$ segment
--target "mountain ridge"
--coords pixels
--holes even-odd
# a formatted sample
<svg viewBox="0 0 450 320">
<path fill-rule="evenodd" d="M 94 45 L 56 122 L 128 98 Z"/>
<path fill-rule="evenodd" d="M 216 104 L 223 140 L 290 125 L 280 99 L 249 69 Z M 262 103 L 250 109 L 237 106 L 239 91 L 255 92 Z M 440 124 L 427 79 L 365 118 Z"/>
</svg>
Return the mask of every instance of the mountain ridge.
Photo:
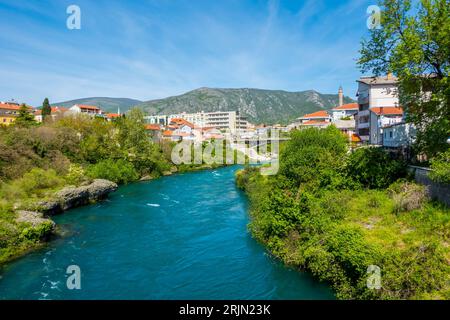
<svg viewBox="0 0 450 320">
<path fill-rule="evenodd" d="M 286 124 L 307 113 L 323 110 L 329 110 L 338 105 L 338 94 L 323 94 L 313 89 L 309 90 L 298 91 L 275 90 L 252 88 L 216 88 L 202 87 L 178 95 L 144 101 L 126 98 L 93 97 L 70 100 L 51 104 L 54 105 L 69 107 L 75 104 L 90 104 L 100 106 L 105 112 L 116 113 L 119 107 L 121 112 L 125 112 L 134 107 L 140 108 L 149 115 L 164 114 L 175 114 L 185 112 L 189 113 L 223 111 L 238 111 L 251 122 L 257 124 L 261 123 L 272 124 L 279 123 Z M 355 101 L 348 97 L 344 97 L 344 103 L 350 103 Z"/>
<path fill-rule="evenodd" d="M 321 110 L 329 110 L 338 105 L 338 94 L 323 94 L 315 90 L 309 90 L 293 92 L 282 90 L 274 90 L 251 88 L 214 88 L 202 87 L 182 94 L 161 99 L 157 99 L 146 101 L 138 105 L 142 109 L 149 114 L 174 114 L 184 112 L 193 113 L 203 111 L 207 112 L 222 111 L 240 111 L 251 122 L 272 124 L 280 122 L 285 124 L 290 122 L 304 114 Z M 344 97 L 344 103 L 350 103 L 355 101 L 348 97 Z"/>
</svg>

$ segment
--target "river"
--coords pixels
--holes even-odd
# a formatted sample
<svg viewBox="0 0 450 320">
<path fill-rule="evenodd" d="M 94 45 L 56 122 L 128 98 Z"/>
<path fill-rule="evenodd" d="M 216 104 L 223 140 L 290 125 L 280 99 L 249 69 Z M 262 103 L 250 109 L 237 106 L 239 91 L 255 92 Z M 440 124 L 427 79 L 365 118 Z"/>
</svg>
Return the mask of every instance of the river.
<svg viewBox="0 0 450 320">
<path fill-rule="evenodd" d="M 332 292 L 326 285 L 319 283 L 308 274 L 287 268 L 269 255 L 260 244 L 255 241 L 247 231 L 248 217 L 248 204 L 245 194 L 236 188 L 234 181 L 236 166 L 207 171 L 175 175 L 148 182 L 135 183 L 122 187 L 107 200 L 96 204 L 71 210 L 54 218 L 56 222 L 66 232 L 65 236 L 51 242 L 43 248 L 27 255 L 5 266 L 0 272 L 0 299 L 334 299 Z M 66 285 L 67 277 L 66 270 L 69 265 L 78 265 L 81 271 L 81 289 L 69 290 Z"/>
</svg>

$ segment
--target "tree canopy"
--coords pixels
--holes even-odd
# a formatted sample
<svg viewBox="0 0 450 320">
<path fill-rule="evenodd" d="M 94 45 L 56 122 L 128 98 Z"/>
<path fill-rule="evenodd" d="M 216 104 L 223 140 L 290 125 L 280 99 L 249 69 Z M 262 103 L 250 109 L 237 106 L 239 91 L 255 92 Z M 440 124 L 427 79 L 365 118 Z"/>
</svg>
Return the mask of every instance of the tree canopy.
<svg viewBox="0 0 450 320">
<path fill-rule="evenodd" d="M 34 116 L 30 111 L 30 107 L 24 104 L 22 104 L 19 110 L 19 114 L 14 123 L 15 123 L 16 126 L 26 127 L 37 124 L 34 118 Z"/>
<path fill-rule="evenodd" d="M 411 0 L 382 0 L 379 5 L 382 9 L 381 22 L 381 28 L 371 30 L 369 38 L 362 41 L 358 63 L 363 73 L 372 72 L 377 75 L 393 72 L 399 79 L 399 99 L 407 114 L 407 121 L 414 123 L 418 130 L 416 146 L 419 152 L 423 152 L 431 157 L 447 149 L 446 141 L 450 134 L 450 82 L 448 78 L 450 67 L 450 0 L 420 0 L 414 6 Z"/>
</svg>

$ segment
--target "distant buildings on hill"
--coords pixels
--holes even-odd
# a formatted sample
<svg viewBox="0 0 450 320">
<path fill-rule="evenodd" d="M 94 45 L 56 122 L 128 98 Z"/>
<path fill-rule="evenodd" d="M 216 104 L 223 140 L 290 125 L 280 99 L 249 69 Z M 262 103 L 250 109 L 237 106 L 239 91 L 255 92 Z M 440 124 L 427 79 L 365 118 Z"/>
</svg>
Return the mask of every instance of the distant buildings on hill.
<svg viewBox="0 0 450 320">
<path fill-rule="evenodd" d="M 329 111 L 323 110 L 301 116 L 288 126 L 276 125 L 271 126 L 261 125 L 256 126 L 248 122 L 246 118 L 237 111 L 228 111 L 184 113 L 164 115 L 145 115 L 146 129 L 153 140 L 158 141 L 165 139 L 173 141 L 188 140 L 202 141 L 206 139 L 223 139 L 227 133 L 234 138 L 251 139 L 267 132 L 272 128 L 285 132 L 295 129 L 299 129 L 311 127 L 322 128 L 334 125 L 350 138 L 351 142 L 383 146 L 387 148 L 407 148 L 415 141 L 415 127 L 405 122 L 403 109 L 399 104 L 397 78 L 391 74 L 381 77 L 362 77 L 358 80 L 357 103 L 344 104 L 344 94 L 341 86 L 338 92 L 338 105 Z M 82 114 L 104 118 L 109 121 L 113 121 L 117 118 L 122 116 L 119 109 L 117 113 L 106 113 L 97 106 L 77 104 L 69 108 L 53 106 L 51 114 L 52 118 L 62 117 L 67 115 Z M 0 125 L 8 125 L 13 123 L 19 112 L 20 106 L 17 102 L 0 102 Z M 42 111 L 34 109 L 35 121 L 42 122 Z"/>
<path fill-rule="evenodd" d="M 237 111 L 229 111 L 207 112 L 190 113 L 185 112 L 176 114 L 164 115 L 154 115 L 145 117 L 146 122 L 150 124 L 157 124 L 165 126 L 169 125 L 173 119 L 183 119 L 198 127 L 205 127 L 210 128 L 212 127 L 219 130 L 228 130 L 233 134 L 237 134 L 240 132 L 246 131 L 250 125 L 245 117 L 244 117 Z"/>
</svg>

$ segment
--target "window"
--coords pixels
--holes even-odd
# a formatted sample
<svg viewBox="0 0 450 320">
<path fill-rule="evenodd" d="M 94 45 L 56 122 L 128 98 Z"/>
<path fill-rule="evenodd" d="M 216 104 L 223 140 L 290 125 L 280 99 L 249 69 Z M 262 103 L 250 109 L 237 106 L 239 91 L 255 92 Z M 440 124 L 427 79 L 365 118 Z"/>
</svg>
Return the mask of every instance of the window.
<svg viewBox="0 0 450 320">
<path fill-rule="evenodd" d="M 391 130 L 390 132 L 390 138 L 394 137 L 393 136 L 393 132 Z"/>
</svg>

